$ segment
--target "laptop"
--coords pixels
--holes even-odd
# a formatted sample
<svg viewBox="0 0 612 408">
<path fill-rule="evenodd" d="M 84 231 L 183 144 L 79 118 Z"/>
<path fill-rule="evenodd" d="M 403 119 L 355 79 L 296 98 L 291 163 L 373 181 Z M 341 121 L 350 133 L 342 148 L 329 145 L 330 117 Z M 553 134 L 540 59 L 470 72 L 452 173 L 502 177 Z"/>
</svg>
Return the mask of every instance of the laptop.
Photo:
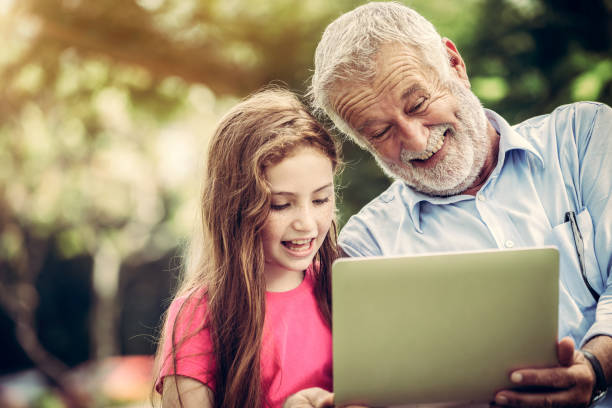
<svg viewBox="0 0 612 408">
<path fill-rule="evenodd" d="M 412 404 L 443 403 L 477 404 L 491 402 L 496 390 L 513 388 L 508 376 L 512 370 L 524 367 L 547 367 L 557 365 L 556 348 L 558 319 L 559 257 L 557 249 L 552 247 L 445 253 L 396 257 L 341 258 L 334 263 L 332 277 L 333 369 L 335 405 L 353 403 L 374 407 Z"/>
</svg>

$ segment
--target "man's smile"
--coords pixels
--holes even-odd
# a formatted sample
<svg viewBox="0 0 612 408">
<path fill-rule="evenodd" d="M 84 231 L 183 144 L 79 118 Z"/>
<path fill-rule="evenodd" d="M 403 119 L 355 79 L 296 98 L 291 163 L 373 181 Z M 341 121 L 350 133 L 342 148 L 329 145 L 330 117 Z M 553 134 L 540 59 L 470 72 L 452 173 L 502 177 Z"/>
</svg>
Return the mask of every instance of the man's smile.
<svg viewBox="0 0 612 408">
<path fill-rule="evenodd" d="M 429 159 L 441 149 L 444 143 L 445 137 L 447 134 L 449 130 L 447 130 L 437 141 L 433 146 L 429 147 L 418 156 L 412 159 L 411 161 L 424 161 Z"/>
</svg>

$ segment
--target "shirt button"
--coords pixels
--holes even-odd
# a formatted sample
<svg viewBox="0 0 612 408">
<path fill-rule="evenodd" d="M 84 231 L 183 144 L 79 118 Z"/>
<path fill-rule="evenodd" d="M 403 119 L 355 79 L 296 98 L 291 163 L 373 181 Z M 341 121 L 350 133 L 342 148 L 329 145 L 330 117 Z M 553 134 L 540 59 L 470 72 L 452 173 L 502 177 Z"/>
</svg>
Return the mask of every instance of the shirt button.
<svg viewBox="0 0 612 408">
<path fill-rule="evenodd" d="M 486 201 L 486 197 L 485 199 L 484 195 L 480 194 L 476 197 L 478 197 L 478 200 L 482 201 Z"/>
<path fill-rule="evenodd" d="M 505 241 L 505 247 L 508 248 L 512 248 L 514 246 L 514 242 L 512 240 L 509 240 Z"/>
</svg>

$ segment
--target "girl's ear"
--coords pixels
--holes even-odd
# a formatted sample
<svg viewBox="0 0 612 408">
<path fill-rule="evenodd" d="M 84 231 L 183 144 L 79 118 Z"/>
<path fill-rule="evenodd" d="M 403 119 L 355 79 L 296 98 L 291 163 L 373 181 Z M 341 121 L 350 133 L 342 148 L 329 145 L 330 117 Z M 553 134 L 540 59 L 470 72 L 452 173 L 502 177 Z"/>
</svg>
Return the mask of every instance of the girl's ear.
<svg viewBox="0 0 612 408">
<path fill-rule="evenodd" d="M 442 40 L 447 52 L 451 69 L 455 74 L 465 85 L 469 89 L 471 86 L 467 73 L 466 66 L 461 56 L 454 43 L 448 38 L 444 37 Z"/>
</svg>

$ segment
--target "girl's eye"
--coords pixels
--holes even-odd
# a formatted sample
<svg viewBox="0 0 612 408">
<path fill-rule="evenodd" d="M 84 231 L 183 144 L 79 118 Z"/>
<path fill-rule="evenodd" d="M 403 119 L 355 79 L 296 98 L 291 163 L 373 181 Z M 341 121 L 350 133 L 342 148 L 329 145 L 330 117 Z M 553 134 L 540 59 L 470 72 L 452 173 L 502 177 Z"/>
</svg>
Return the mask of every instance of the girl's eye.
<svg viewBox="0 0 612 408">
<path fill-rule="evenodd" d="M 271 209 L 275 211 L 279 211 L 285 209 L 289 207 L 289 203 L 284 203 L 286 204 L 271 204 Z"/>
<path fill-rule="evenodd" d="M 327 198 L 313 200 L 313 203 L 316 205 L 322 205 L 329 202 L 329 197 L 325 197 Z"/>
</svg>

